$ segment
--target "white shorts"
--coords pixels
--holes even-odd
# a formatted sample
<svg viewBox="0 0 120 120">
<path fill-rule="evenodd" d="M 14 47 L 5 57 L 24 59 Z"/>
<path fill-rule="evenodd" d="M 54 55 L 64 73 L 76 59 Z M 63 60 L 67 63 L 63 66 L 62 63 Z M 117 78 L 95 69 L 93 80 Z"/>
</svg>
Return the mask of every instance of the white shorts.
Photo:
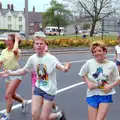
<svg viewBox="0 0 120 120">
<path fill-rule="evenodd" d="M 7 83 L 11 81 L 12 80 L 16 80 L 17 79 L 22 80 L 22 76 L 9 76 L 5 78 L 5 82 L 7 82 Z"/>
</svg>

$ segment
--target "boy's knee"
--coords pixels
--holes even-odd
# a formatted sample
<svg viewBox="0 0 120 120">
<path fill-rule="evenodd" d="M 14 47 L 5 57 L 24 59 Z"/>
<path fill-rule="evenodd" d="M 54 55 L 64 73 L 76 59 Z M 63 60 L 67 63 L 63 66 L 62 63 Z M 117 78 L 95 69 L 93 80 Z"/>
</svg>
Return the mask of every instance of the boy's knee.
<svg viewBox="0 0 120 120">
<path fill-rule="evenodd" d="M 32 116 L 33 120 L 37 120 L 35 119 L 39 118 L 39 116 L 38 111 L 33 110 L 32 112 Z"/>
<path fill-rule="evenodd" d="M 40 120 L 48 120 L 49 118 L 49 116 L 43 115 L 41 115 L 40 118 Z"/>
</svg>

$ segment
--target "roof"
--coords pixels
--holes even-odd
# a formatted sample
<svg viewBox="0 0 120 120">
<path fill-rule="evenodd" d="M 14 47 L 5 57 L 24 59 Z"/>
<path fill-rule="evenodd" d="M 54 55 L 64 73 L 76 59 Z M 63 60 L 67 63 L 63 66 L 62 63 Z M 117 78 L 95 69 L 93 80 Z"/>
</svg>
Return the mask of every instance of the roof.
<svg viewBox="0 0 120 120">
<path fill-rule="evenodd" d="M 29 22 L 42 22 L 42 12 L 28 12 L 28 16 Z"/>
<path fill-rule="evenodd" d="M 4 14 L 4 16 L 10 11 L 13 15 L 14 17 L 18 17 L 16 16 L 21 12 L 24 14 L 22 11 L 12 11 L 8 9 L 2 9 L 0 10 L 3 16 Z"/>
<path fill-rule="evenodd" d="M 28 16 L 29 22 L 34 22 L 32 23 L 37 22 L 42 22 L 42 12 L 36 12 L 30 11 L 32 12 L 28 12 Z M 17 17 L 20 12 L 25 16 L 24 11 L 12 11 L 11 10 L 7 9 L 2 9 L 0 10 L 3 16 L 4 16 L 10 11 L 12 12 L 10 13 L 12 13 L 14 17 Z"/>
<path fill-rule="evenodd" d="M 2 9 L 0 10 L 2 14 L 2 15 L 6 15 L 6 13 L 10 10 L 6 9 Z"/>
</svg>

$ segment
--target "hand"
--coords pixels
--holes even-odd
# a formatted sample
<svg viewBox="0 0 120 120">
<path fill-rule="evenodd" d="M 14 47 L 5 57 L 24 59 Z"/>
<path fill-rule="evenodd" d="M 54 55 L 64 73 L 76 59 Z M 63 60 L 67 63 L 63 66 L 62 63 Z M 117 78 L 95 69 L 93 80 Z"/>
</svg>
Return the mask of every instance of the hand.
<svg viewBox="0 0 120 120">
<path fill-rule="evenodd" d="M 65 72 L 67 72 L 69 70 L 70 66 L 70 62 L 68 61 L 64 64 Z"/>
<path fill-rule="evenodd" d="M 8 77 L 9 75 L 10 74 L 6 71 L 2 71 L 4 72 L 0 72 L 0 77 Z"/>
<path fill-rule="evenodd" d="M 105 84 L 104 88 L 104 92 L 107 93 L 111 91 L 112 90 L 112 86 L 108 84 Z"/>
<path fill-rule="evenodd" d="M 89 89 L 93 89 L 97 88 L 97 85 L 95 83 L 89 82 L 88 83 L 88 87 Z"/>
<path fill-rule="evenodd" d="M 21 42 L 21 38 L 22 39 L 20 34 L 18 33 L 16 33 L 15 36 L 15 40 L 19 42 L 20 40 Z"/>
</svg>

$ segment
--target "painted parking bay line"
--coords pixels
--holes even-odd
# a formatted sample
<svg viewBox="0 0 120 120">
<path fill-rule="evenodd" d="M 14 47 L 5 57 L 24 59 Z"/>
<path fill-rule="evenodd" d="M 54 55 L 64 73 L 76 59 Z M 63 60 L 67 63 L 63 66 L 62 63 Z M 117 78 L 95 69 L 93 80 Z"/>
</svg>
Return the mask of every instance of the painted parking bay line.
<svg viewBox="0 0 120 120">
<path fill-rule="evenodd" d="M 75 84 L 74 84 L 70 86 L 63 88 L 57 91 L 57 93 L 60 93 L 70 89 L 76 87 L 85 83 L 86 82 L 80 82 Z M 20 105 L 22 104 L 16 104 L 18 105 L 14 105 L 12 108 L 12 110 L 16 109 L 22 106 Z M 0 112 L 1 114 L 5 113 L 6 109 L 2 110 Z M 30 100 L 28 100 L 29 105 L 32 101 L 31 98 Z"/>
</svg>

